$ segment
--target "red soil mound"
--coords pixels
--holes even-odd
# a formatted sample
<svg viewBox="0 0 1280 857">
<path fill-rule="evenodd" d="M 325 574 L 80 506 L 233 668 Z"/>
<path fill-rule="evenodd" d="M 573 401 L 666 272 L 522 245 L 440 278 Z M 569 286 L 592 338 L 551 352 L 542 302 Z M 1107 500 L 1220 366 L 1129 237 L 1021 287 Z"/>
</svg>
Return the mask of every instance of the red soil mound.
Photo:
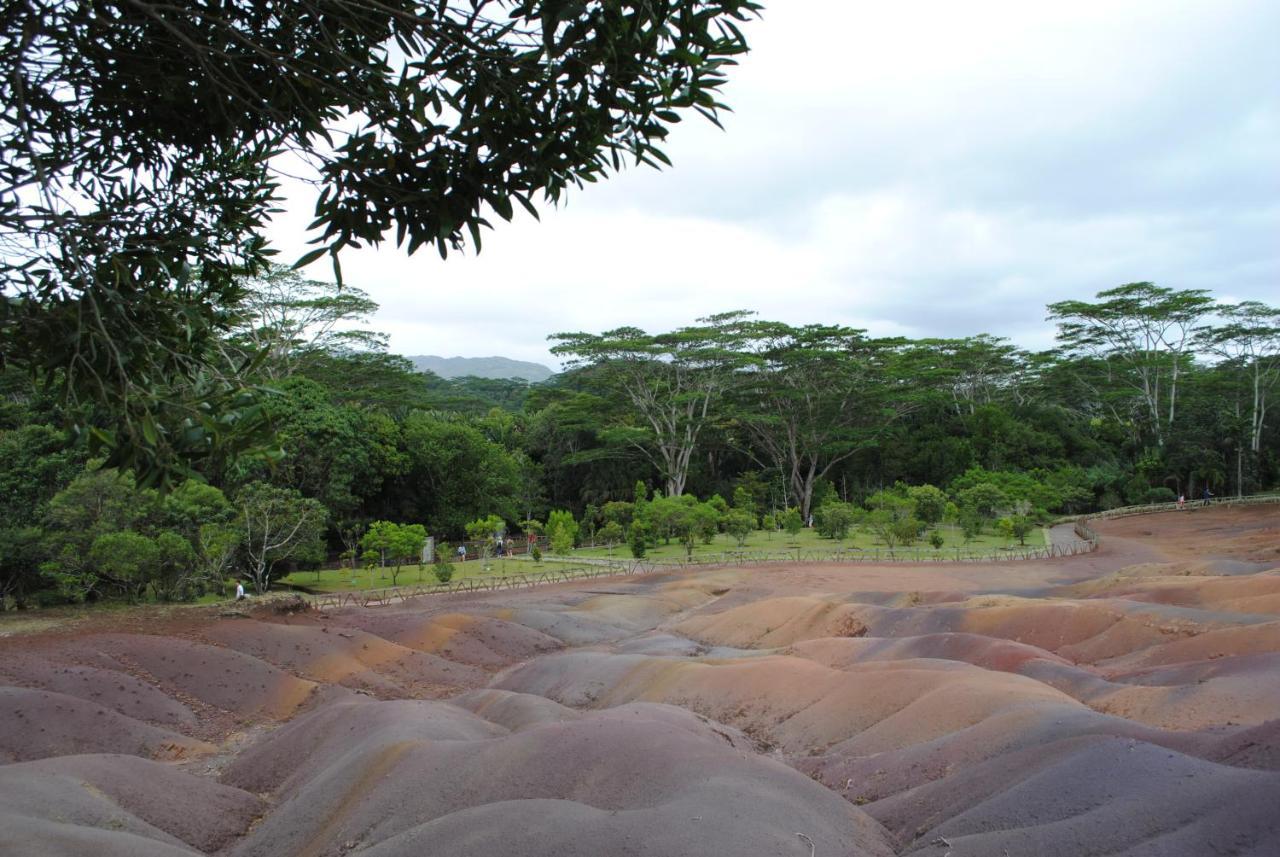
<svg viewBox="0 0 1280 857">
<path fill-rule="evenodd" d="M 65 660 L 51 660 L 15 651 L 0 661 L 0 680 L 9 684 L 47 690 L 76 697 L 105 706 L 135 719 L 187 733 L 196 727 L 197 715 L 186 705 L 152 684 L 126 672 L 89 666 L 67 665 Z"/>
<path fill-rule="evenodd" d="M 262 660 L 315 682 L 330 683 L 367 690 L 384 697 L 396 698 L 440 695 L 483 684 L 486 678 L 481 670 L 400 645 L 364 631 L 309 624 L 285 624 L 241 620 L 213 625 L 204 633 L 209 640 Z"/>
<path fill-rule="evenodd" d="M 1088 737 L 1033 748 L 960 771 L 944 779 L 869 806 L 868 810 L 897 834 L 909 853 L 933 854 L 942 839 L 954 856 L 1011 853 L 1072 857 L 1082 854 L 1151 854 L 1191 857 L 1212 853 L 1268 855 L 1280 833 L 1280 816 L 1274 815 L 1275 797 L 1280 791 L 1280 775 L 1232 768 L 1192 758 L 1150 744 L 1117 738 Z"/>
<path fill-rule="evenodd" d="M 504 855 L 571 853 L 705 854 L 710 841 L 718 853 L 735 854 L 804 852 L 795 832 L 802 831 L 829 854 L 890 855 L 879 826 L 827 790 L 784 765 L 745 753 L 683 712 L 656 718 L 645 708 L 538 725 L 498 738 L 475 740 L 408 738 L 405 732 L 364 734 L 344 750 L 313 714 L 291 736 L 331 763 L 289 779 L 280 792 L 281 804 L 244 842 L 237 855 L 328 854 L 347 842 L 387 856 L 432 853 Z M 538 818 L 536 841 L 510 825 L 510 820 L 531 816 Z M 437 716 L 442 706 L 418 711 L 424 720 Z M 474 827 L 475 818 L 493 819 L 491 827 Z M 401 724 L 413 716 L 402 710 L 393 719 Z"/>
<path fill-rule="evenodd" d="M 674 631 L 708 644 L 744 648 L 770 648 L 790 645 L 802 640 L 824 637 L 856 637 L 866 633 L 866 627 L 860 619 L 863 606 L 809 597 L 782 597 L 753 602 L 721 612 L 707 613 L 690 617 L 673 626 Z"/>
<path fill-rule="evenodd" d="M 638 700 L 675 704 L 739 728 L 756 739 L 790 753 L 816 752 L 840 743 L 850 752 L 877 752 L 923 741 L 969 726 L 1007 707 L 1047 703 L 1077 705 L 1068 697 L 1031 679 L 939 661 L 912 661 L 905 664 L 865 663 L 837 671 L 805 659 L 775 656 L 725 661 L 697 662 L 636 656 L 577 653 L 542 658 L 505 676 L 499 687 L 544 696 L 570 705 L 602 707 Z"/>
<path fill-rule="evenodd" d="M 0 760 L 8 762 L 41 759 L 46 757 L 87 753 L 122 753 L 153 758 L 183 758 L 211 751 L 209 745 L 171 731 L 140 722 L 101 705 L 71 696 L 46 691 L 0 686 Z"/>
<path fill-rule="evenodd" d="M 339 621 L 344 626 L 357 627 L 403 646 L 440 656 L 454 662 L 490 669 L 501 668 L 544 652 L 555 650 L 562 645 L 558 640 L 521 625 L 484 615 L 453 613 L 424 616 L 420 609 L 401 609 L 393 612 L 371 611 L 343 615 Z"/>
<path fill-rule="evenodd" d="M 182 772 L 172 766 L 125 755 L 77 755 L 0 767 L 0 804 L 10 816 L 23 816 L 34 823 L 50 818 L 50 807 L 57 807 L 57 824 L 94 828 L 102 832 L 123 831 L 173 845 L 185 845 L 204 852 L 219 850 L 244 834 L 253 820 L 266 808 L 263 802 L 254 795 Z"/>
<path fill-rule="evenodd" d="M 1269 855 L 1275 853 L 1280 769 L 1280 573 L 1275 570 L 1280 507 L 1242 511 L 1219 510 L 1102 522 L 1103 548 L 1076 558 L 987 564 L 773 566 L 659 575 L 428 599 L 375 609 L 220 620 L 216 611 L 168 611 L 156 623 L 117 614 L 37 636 L 0 638 L 0 782 L 0 853 L 38 854 L 404 855 L 816 855 L 961 854 Z M 181 765 L 149 760 L 196 755 Z"/>
<path fill-rule="evenodd" d="M 942 633 L 898 638 L 826 638 L 803 641 L 789 648 L 786 653 L 810 659 L 836 669 L 863 662 L 929 658 L 960 661 L 987 669 L 1005 672 L 1019 672 L 1028 661 L 1043 660 L 1065 664 L 1070 662 L 1036 646 L 967 633 Z"/>
</svg>

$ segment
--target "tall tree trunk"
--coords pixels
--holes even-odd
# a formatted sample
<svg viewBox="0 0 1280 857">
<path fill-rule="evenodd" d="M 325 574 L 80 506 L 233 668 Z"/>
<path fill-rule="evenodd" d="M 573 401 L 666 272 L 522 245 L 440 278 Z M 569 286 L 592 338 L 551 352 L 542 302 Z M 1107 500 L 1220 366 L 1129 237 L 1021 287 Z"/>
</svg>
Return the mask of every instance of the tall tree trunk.
<svg viewBox="0 0 1280 857">
<path fill-rule="evenodd" d="M 1243 489 L 1243 443 L 1237 442 L 1237 497 L 1242 498 L 1244 494 Z"/>
</svg>

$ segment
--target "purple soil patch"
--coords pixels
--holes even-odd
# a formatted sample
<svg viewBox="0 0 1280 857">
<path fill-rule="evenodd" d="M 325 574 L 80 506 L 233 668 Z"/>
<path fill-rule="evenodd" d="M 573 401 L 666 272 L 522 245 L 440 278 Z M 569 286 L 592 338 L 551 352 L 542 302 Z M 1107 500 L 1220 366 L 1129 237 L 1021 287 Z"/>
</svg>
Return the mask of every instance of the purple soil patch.
<svg viewBox="0 0 1280 857">
<path fill-rule="evenodd" d="M 211 626 L 205 634 L 211 641 L 262 660 L 314 682 L 329 683 L 366 690 L 387 698 L 437 695 L 481 685 L 487 680 L 484 671 L 393 643 L 358 629 L 327 629 L 308 624 L 291 625 L 242 620 Z"/>
<path fill-rule="evenodd" d="M 59 821 L 106 830 L 123 829 L 173 844 L 181 843 L 203 852 L 217 851 L 240 837 L 267 807 L 257 796 L 182 772 L 172 766 L 131 756 L 111 755 L 76 755 L 0 767 L 0 803 L 8 812 L 46 819 L 52 806 L 60 807 Z M 79 805 L 78 812 L 69 808 Z"/>
<path fill-rule="evenodd" d="M 15 653 L 0 664 L 0 676 L 6 683 L 51 691 L 76 697 L 105 706 L 132 718 L 189 734 L 196 727 L 197 716 L 189 707 L 150 683 L 123 671 L 76 665 L 63 665 L 38 657 Z"/>
<path fill-rule="evenodd" d="M 135 720 L 99 704 L 63 694 L 22 688 L 0 687 L 0 760 L 11 762 L 87 753 L 120 753 L 151 758 L 179 759 L 207 752 L 210 748 L 204 743 L 173 732 Z"/>
</svg>

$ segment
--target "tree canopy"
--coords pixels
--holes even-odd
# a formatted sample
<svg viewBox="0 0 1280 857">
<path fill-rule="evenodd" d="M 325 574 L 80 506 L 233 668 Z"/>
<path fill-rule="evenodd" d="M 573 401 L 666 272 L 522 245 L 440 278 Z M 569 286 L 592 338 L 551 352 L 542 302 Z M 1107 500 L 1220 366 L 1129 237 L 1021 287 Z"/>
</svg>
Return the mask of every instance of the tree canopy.
<svg viewBox="0 0 1280 857">
<path fill-rule="evenodd" d="M 112 427 L 74 420 L 112 463 L 132 466 L 147 485 L 182 479 L 191 463 L 219 450 L 242 452 L 256 448 L 265 424 L 236 369 L 212 360 L 219 336 L 233 323 L 227 311 L 245 298 L 244 274 L 261 274 L 272 257 L 262 228 L 280 197 L 280 172 L 298 174 L 314 188 L 314 248 L 299 263 L 329 255 L 339 282 L 341 250 L 391 240 L 411 252 L 430 245 L 443 255 L 479 241 L 493 214 L 509 221 L 517 205 L 537 216 L 536 204 L 619 169 L 625 161 L 656 165 L 667 162 L 660 145 L 684 108 L 716 120 L 726 71 L 747 48 L 738 24 L 759 10 L 752 0 L 659 0 L 571 3 L 534 0 L 331 2 L 324 0 L 243 0 L 191 5 L 135 0 L 38 0 L 9 6 L 0 18 L 0 351 L 4 361 L 60 386 L 68 400 L 90 402 L 113 413 Z"/>
<path fill-rule="evenodd" d="M 1220 496 L 1280 487 L 1280 427 L 1271 416 L 1280 350 L 1280 319 L 1268 305 L 1228 303 L 1204 313 L 1182 347 L 1174 414 L 1166 408 L 1174 357 L 1162 346 L 1148 364 L 1162 391 L 1157 425 L 1135 366 L 1142 354 L 1069 348 L 1030 354 L 989 335 L 955 339 L 880 339 L 837 325 L 794 325 L 733 313 L 665 333 L 583 333 L 560 339 L 581 361 L 544 383 L 494 384 L 415 373 L 408 362 L 383 352 L 351 350 L 347 341 L 304 337 L 226 338 L 253 365 L 276 374 L 264 409 L 279 444 L 274 458 L 224 456 L 207 459 L 199 474 L 161 493 L 91 455 L 83 439 L 59 429 L 65 405 L 13 369 L 0 377 L 0 605 L 120 598 L 188 599 L 221 592 L 232 575 L 266 586 L 283 574 L 368 553 L 392 568 L 416 561 L 427 534 L 454 543 L 470 537 L 487 553 L 497 532 L 548 537 L 553 551 L 571 551 L 576 544 L 626 544 L 637 557 L 666 540 L 693 552 L 709 538 L 729 546 L 757 527 L 799 533 L 811 520 L 819 533 L 838 540 L 861 528 L 887 546 L 947 542 L 942 530 L 958 530 L 967 543 L 989 531 L 1016 539 L 1052 516 L 1197 495 L 1207 485 Z M 644 416 L 649 404 L 684 414 L 692 401 L 695 420 L 664 436 Z M 660 446 L 674 438 L 683 489 L 677 493 Z M 268 369 L 258 350 L 284 352 Z M 1107 292 L 1081 305 L 1111 302 Z M 1148 312 L 1141 303 L 1116 312 Z"/>
</svg>

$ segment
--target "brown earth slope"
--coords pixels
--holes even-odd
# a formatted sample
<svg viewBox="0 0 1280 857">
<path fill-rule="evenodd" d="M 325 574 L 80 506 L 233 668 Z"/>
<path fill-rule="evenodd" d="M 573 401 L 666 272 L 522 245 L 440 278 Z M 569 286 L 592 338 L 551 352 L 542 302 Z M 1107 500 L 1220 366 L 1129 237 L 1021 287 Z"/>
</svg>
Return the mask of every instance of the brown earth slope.
<svg viewBox="0 0 1280 857">
<path fill-rule="evenodd" d="M 0 855 L 487 855 L 1010 855 L 1277 855 L 1280 830 L 1280 508 L 1193 510 L 1103 523 L 1101 550 L 1071 559 L 990 564 L 768 566 L 614 579 L 484 596 L 443 597 L 375 609 L 277 614 L 264 606 L 245 616 L 201 610 L 93 618 L 35 633 L 0 633 Z"/>
</svg>

